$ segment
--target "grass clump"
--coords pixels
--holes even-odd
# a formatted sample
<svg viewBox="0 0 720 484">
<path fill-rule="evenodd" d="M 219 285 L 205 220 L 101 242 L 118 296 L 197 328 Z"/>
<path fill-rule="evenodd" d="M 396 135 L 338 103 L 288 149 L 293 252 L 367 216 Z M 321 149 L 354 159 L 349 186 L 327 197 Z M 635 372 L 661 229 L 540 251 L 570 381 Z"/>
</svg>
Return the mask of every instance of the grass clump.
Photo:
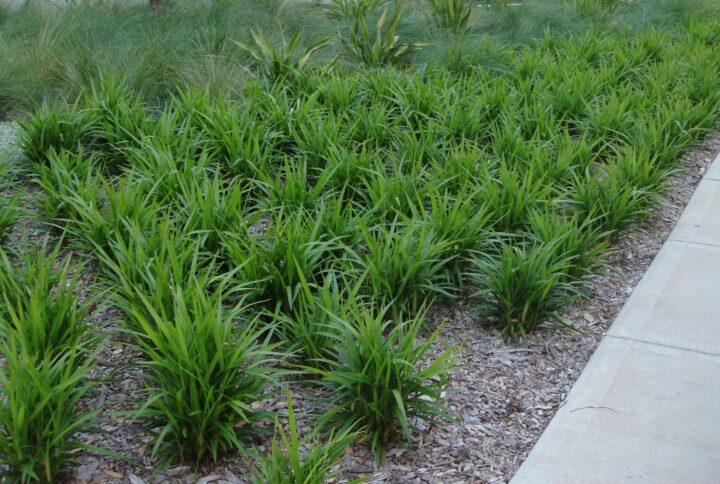
<svg viewBox="0 0 720 484">
<path fill-rule="evenodd" d="M 462 33 L 467 31 L 471 20 L 475 4 L 474 2 L 466 0 L 426 0 L 429 7 L 432 19 L 439 28 L 449 30 L 456 33 Z"/>
<path fill-rule="evenodd" d="M 249 44 L 239 41 L 234 41 L 237 45 L 247 52 L 261 65 L 264 72 L 269 78 L 276 80 L 288 79 L 303 73 L 312 55 L 327 44 L 330 39 L 328 35 L 312 41 L 302 52 L 298 52 L 300 46 L 302 32 L 299 30 L 294 33 L 289 42 L 286 43 L 284 39 L 280 46 L 274 46 L 262 31 L 252 30 L 254 45 Z"/>
<path fill-rule="evenodd" d="M 364 276 L 367 287 L 367 294 L 384 305 L 391 304 L 396 314 L 406 312 L 413 313 L 430 299 L 441 296 L 452 297 L 452 288 L 450 275 L 446 268 L 453 258 L 450 250 L 453 242 L 440 238 L 430 225 L 414 223 L 407 225 L 396 221 L 385 227 L 361 228 L 366 251 L 358 252 L 348 248 L 352 271 Z"/>
<path fill-rule="evenodd" d="M 79 348 L 68 348 L 63 352 L 50 357 L 39 357 L 25 348 L 23 344 L 10 337 L 0 345 L 4 360 L 0 373 L 3 398 L 0 402 L 0 462 L 3 466 L 2 475 L 13 482 L 56 482 L 70 472 L 79 451 L 89 447 L 76 437 L 79 432 L 92 432 L 94 413 L 82 413 L 79 406 L 80 400 L 89 394 L 93 384 L 87 377 L 92 363 Z"/>
<path fill-rule="evenodd" d="M 45 216 L 54 221 L 62 223 L 63 220 L 78 219 L 81 215 L 76 209 L 79 196 L 92 195 L 83 201 L 92 202 L 89 198 L 96 199 L 99 193 L 97 186 L 99 185 L 93 177 L 96 166 L 96 160 L 94 155 L 87 156 L 82 152 L 76 152 L 65 150 L 57 151 L 52 147 L 45 155 L 45 163 L 36 165 L 34 171 L 35 182 L 43 189 L 42 208 Z"/>
<path fill-rule="evenodd" d="M 341 472 L 337 467 L 347 447 L 358 438 L 358 433 L 349 428 L 336 433 L 331 433 L 323 443 L 316 432 L 303 439 L 299 439 L 295 413 L 290 395 L 287 395 L 289 433 L 286 433 L 280 422 L 276 419 L 276 436 L 272 442 L 270 455 L 258 455 L 259 465 L 254 472 L 253 481 L 258 484 L 264 483 L 291 484 L 301 483 L 310 484 L 322 484 Z"/>
<path fill-rule="evenodd" d="M 78 432 L 91 432 L 95 412 L 81 410 L 80 401 L 89 394 L 93 384 L 88 378 L 93 359 L 90 354 L 96 341 L 87 323 L 95 303 L 90 300 L 79 302 L 81 266 L 71 264 L 69 258 L 60 260 L 60 243 L 49 251 L 47 239 L 33 249 L 26 243 L 18 257 L 0 250 L 0 352 L 3 356 L 0 380 L 3 397 L 0 403 L 0 474 L 12 482 L 54 482 L 68 475 L 79 450 L 97 450 L 81 442 L 77 436 Z"/>
<path fill-rule="evenodd" d="M 550 322 L 562 324 L 561 312 L 578 292 L 576 288 L 565 276 L 573 261 L 572 254 L 559 254 L 554 244 L 559 242 L 545 244 L 503 245 L 496 256 L 487 255 L 474 259 L 474 268 L 470 274 L 471 279 L 478 290 L 475 295 L 481 315 L 495 320 L 500 324 L 502 335 L 508 339 L 524 337 L 527 333 L 536 329 L 543 323 Z"/>
<path fill-rule="evenodd" d="M 328 273 L 321 284 L 310 285 L 302 276 L 300 288 L 291 300 L 289 305 L 291 309 L 287 312 L 279 312 L 274 316 L 280 324 L 278 331 L 282 333 L 284 338 L 288 343 L 288 352 L 298 357 L 301 363 L 310 366 L 324 366 L 336 341 L 337 327 L 334 322 L 333 315 L 344 314 L 351 305 L 356 304 L 359 299 L 358 293 L 361 288 L 360 283 L 348 289 L 349 281 L 344 280 L 332 273 Z"/>
<path fill-rule="evenodd" d="M 592 220 L 583 220 L 574 215 L 569 215 L 556 211 L 549 210 L 542 212 L 536 212 L 531 215 L 529 235 L 531 239 L 537 240 L 538 243 L 547 245 L 552 248 L 556 258 L 568 258 L 568 265 L 565 270 L 565 279 L 570 282 L 581 284 L 589 276 L 603 270 L 609 246 L 607 239 L 607 234 L 595 228 Z"/>
<path fill-rule="evenodd" d="M 20 215 L 19 207 L 20 197 L 16 195 L 14 196 L 0 196 L 0 243 L 2 243 L 6 240 L 10 233 L 10 231 L 18 219 Z"/>
<path fill-rule="evenodd" d="M 161 454 L 168 459 L 179 458 L 184 461 L 197 464 L 207 460 L 215 461 L 226 451 L 243 448 L 243 440 L 256 435 L 259 430 L 257 424 L 264 414 L 253 404 L 268 397 L 268 386 L 278 377 L 271 364 L 277 357 L 269 340 L 272 332 L 259 330 L 254 324 L 244 323 L 237 327 L 240 307 L 224 308 L 221 297 L 207 297 L 207 288 L 195 283 L 186 290 L 174 288 L 174 307 L 171 313 L 156 310 L 150 299 L 142 298 L 145 307 L 134 310 L 135 330 L 133 344 L 146 358 L 141 364 L 146 385 L 147 401 L 133 413 L 135 417 L 145 422 L 145 429 L 156 439 L 151 452 L 154 457 Z"/>
<path fill-rule="evenodd" d="M 287 309 L 290 301 L 301 287 L 303 281 L 312 281 L 323 272 L 325 260 L 330 257 L 334 242 L 323 233 L 320 220 L 312 220 L 304 211 L 299 211 L 290 216 L 277 216 L 269 222 L 264 234 L 253 234 L 243 231 L 229 235 L 224 242 L 224 250 L 228 261 L 248 287 L 250 300 L 261 303 L 273 311 L 277 309 Z"/>
<path fill-rule="evenodd" d="M 25 155 L 30 161 L 41 164 L 46 162 L 48 153 L 51 149 L 57 152 L 62 150 L 79 151 L 84 146 L 92 143 L 93 120 L 77 103 L 72 104 L 62 100 L 45 103 L 28 118 L 20 121 L 22 132 L 21 146 Z"/>
<path fill-rule="evenodd" d="M 433 360 L 430 350 L 438 335 L 438 331 L 433 332 L 423 342 L 418 339 L 423 323 L 423 318 L 393 321 L 387 318 L 388 308 L 376 309 L 356 306 L 340 317 L 333 317 L 339 330 L 326 370 L 315 370 L 323 377 L 321 384 L 334 391 L 333 406 L 320 420 L 326 423 L 334 422 L 340 425 L 354 424 L 365 433 L 378 460 L 384 460 L 384 445 L 398 434 L 407 445 L 411 442 L 415 419 L 422 419 L 430 423 L 438 423 L 451 418 L 443 403 L 443 391 L 448 383 L 455 359 L 454 348 L 448 348 Z"/>
<path fill-rule="evenodd" d="M 0 319 L 3 335 L 13 334 L 16 341 L 23 346 L 24 350 L 40 358 L 51 357 L 77 347 L 87 346 L 90 338 L 90 333 L 87 321 L 97 303 L 91 299 L 79 303 L 81 265 L 72 265 L 69 258 L 60 259 L 61 244 L 57 244 L 52 250 L 48 250 L 46 241 L 34 249 L 26 244 L 19 261 L 4 251 L 0 251 L 0 287 L 2 291 L 2 300 L 0 300 Z"/>
<path fill-rule="evenodd" d="M 580 218 L 591 222 L 592 226 L 607 234 L 609 238 L 615 238 L 620 234 L 630 229 L 638 222 L 648 215 L 652 198 L 655 193 L 647 188 L 638 187 L 630 180 L 626 179 L 627 171 L 606 169 L 604 173 L 594 173 L 588 172 L 583 176 L 577 177 L 571 199 L 576 213 Z"/>
<path fill-rule="evenodd" d="M 341 33 L 342 42 L 346 55 L 352 60 L 366 66 L 375 67 L 391 64 L 399 64 L 405 61 L 406 57 L 423 49 L 425 45 L 421 43 L 402 43 L 398 34 L 398 28 L 403 16 L 403 7 L 399 4 L 394 5 L 390 11 L 390 2 L 383 3 L 378 0 L 332 0 L 339 15 L 347 25 L 347 34 Z"/>
</svg>

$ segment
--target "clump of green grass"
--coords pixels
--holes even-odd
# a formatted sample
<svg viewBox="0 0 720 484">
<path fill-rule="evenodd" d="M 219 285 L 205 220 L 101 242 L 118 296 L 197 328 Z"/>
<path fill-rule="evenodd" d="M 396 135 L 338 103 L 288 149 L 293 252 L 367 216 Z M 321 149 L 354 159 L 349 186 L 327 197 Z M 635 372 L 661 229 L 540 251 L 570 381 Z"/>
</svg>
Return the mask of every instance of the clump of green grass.
<svg viewBox="0 0 720 484">
<path fill-rule="evenodd" d="M 464 33 L 468 29 L 472 14 L 475 6 L 474 2 L 465 0 L 426 0 L 433 20 L 438 27 L 452 31 L 456 33 Z"/>
<path fill-rule="evenodd" d="M 299 438 L 295 414 L 290 394 L 287 396 L 289 435 L 276 418 L 276 436 L 272 442 L 271 451 L 269 455 L 258 454 L 259 466 L 255 469 L 252 482 L 261 483 L 294 484 L 300 482 L 308 484 L 322 484 L 341 472 L 337 466 L 350 444 L 360 436 L 350 428 L 337 432 L 331 432 L 325 441 L 321 441 L 316 431 L 303 439 Z"/>
<path fill-rule="evenodd" d="M 243 447 L 245 439 L 256 435 L 260 430 L 257 424 L 265 414 L 252 404 L 268 397 L 270 385 L 278 376 L 271 366 L 277 356 L 270 341 L 273 331 L 261 330 L 251 323 L 242 323 L 241 327 L 236 327 L 241 307 L 223 307 L 223 297 L 211 297 L 207 295 L 208 288 L 196 281 L 186 289 L 178 287 L 173 290 L 174 305 L 171 312 L 155 309 L 151 298 L 139 297 L 143 306 L 133 310 L 134 326 L 132 343 L 146 358 L 140 363 L 146 384 L 147 400 L 132 414 L 145 423 L 145 428 L 155 439 L 151 454 L 155 457 L 161 454 L 168 459 L 179 458 L 184 461 L 197 464 L 207 459 L 215 461 L 225 452 Z"/>
<path fill-rule="evenodd" d="M 447 267 L 455 257 L 450 250 L 454 241 L 440 238 L 431 226 L 417 223 L 405 224 L 395 221 L 388 226 L 360 227 L 364 243 L 364 250 L 358 251 L 347 247 L 351 270 L 359 275 L 364 275 L 367 288 L 367 294 L 383 304 L 392 305 L 397 314 L 405 312 L 412 313 L 434 297 L 452 297 L 453 288 Z"/>
<path fill-rule="evenodd" d="M 457 195 L 433 190 L 429 195 L 429 208 L 423 215 L 426 224 L 432 228 L 441 240 L 447 241 L 449 245 L 446 251 L 448 255 L 445 261 L 445 266 L 455 277 L 455 281 L 459 284 L 463 284 L 462 270 L 468 259 L 472 254 L 486 246 L 494 235 L 491 228 L 493 213 L 484 206 L 476 203 L 476 195 L 468 189 L 462 189 Z"/>
<path fill-rule="evenodd" d="M 521 245 L 503 245 L 496 256 L 488 255 L 477 257 L 474 261 L 474 266 L 469 275 L 477 291 L 475 297 L 479 303 L 478 310 L 482 316 L 494 319 L 500 325 L 503 336 L 508 339 L 521 338 L 544 323 L 564 324 L 560 313 L 579 292 L 573 283 L 567 280 L 566 273 L 572 266 L 573 254 L 559 254 L 554 244 L 562 243 L 562 240 L 542 244 L 532 243 Z"/>
<path fill-rule="evenodd" d="M 606 233 L 609 238 L 615 238 L 622 233 L 630 229 L 638 222 L 647 216 L 654 193 L 646 188 L 635 186 L 632 181 L 625 178 L 627 174 L 620 170 L 608 170 L 603 173 L 594 173 L 589 171 L 583 176 L 578 176 L 570 195 L 570 199 L 579 218 L 590 221 L 592 225 L 602 232 Z"/>
<path fill-rule="evenodd" d="M 489 173 L 482 179 L 480 188 L 477 192 L 477 196 L 480 202 L 484 204 L 491 213 L 496 229 L 503 231 L 514 231 L 527 227 L 530 211 L 542 208 L 549 198 L 552 187 L 544 178 L 517 166 L 511 167 L 503 166 L 498 171 L 496 177 Z"/>
<path fill-rule="evenodd" d="M 109 74 L 93 82 L 86 93 L 84 102 L 87 107 L 87 111 L 94 120 L 93 133 L 98 148 L 109 161 L 122 165 L 125 157 L 124 149 L 136 146 L 144 134 L 148 133 L 151 128 L 152 122 L 145 109 L 143 98 L 131 89 L 126 82 L 117 76 Z"/>
<path fill-rule="evenodd" d="M 87 156 L 84 152 L 76 152 L 65 150 L 57 151 L 52 147 L 45 155 L 45 163 L 36 165 L 34 172 L 35 182 L 43 189 L 42 208 L 46 217 L 54 221 L 79 217 L 73 202 L 77 200 L 79 194 L 90 195 L 90 197 L 83 197 L 87 203 L 97 199 L 99 192 L 92 187 L 99 185 L 93 177 L 96 166 L 96 160 L 94 155 Z"/>
<path fill-rule="evenodd" d="M 531 215 L 530 226 L 530 236 L 535 239 L 541 244 L 545 244 L 553 249 L 555 257 L 560 259 L 567 258 L 568 264 L 565 270 L 566 280 L 573 283 L 582 283 L 586 277 L 597 273 L 603 270 L 603 261 L 609 249 L 606 234 L 595 228 L 592 220 L 583 220 L 574 215 L 569 215 L 556 210 L 539 211 Z"/>
<path fill-rule="evenodd" d="M 303 51 L 299 52 L 302 35 L 300 29 L 295 32 L 287 43 L 283 37 L 282 45 L 274 46 L 263 32 L 258 30 L 251 30 L 254 45 L 239 41 L 234 41 L 238 46 L 250 54 L 261 66 L 266 76 L 274 80 L 290 79 L 295 76 L 302 74 L 313 54 L 318 50 L 324 47 L 330 40 L 329 36 L 321 37 L 310 42 Z"/>
<path fill-rule="evenodd" d="M 79 104 L 62 100 L 45 103 L 28 118 L 19 122 L 22 130 L 21 147 L 26 157 L 33 162 L 41 164 L 46 163 L 48 152 L 52 149 L 57 152 L 62 150 L 81 151 L 83 147 L 92 144 L 92 137 L 94 120 L 83 110 Z"/>
<path fill-rule="evenodd" d="M 400 4 L 394 5 L 391 12 L 389 3 L 381 4 L 380 0 L 333 0 L 339 16 L 347 25 L 347 34 L 341 34 L 341 39 L 347 55 L 354 61 L 370 67 L 402 63 L 406 57 L 421 50 L 426 46 L 421 43 L 404 43 L 400 41 L 400 37 L 397 32 L 403 15 L 403 9 Z M 378 9 L 382 9 L 381 13 L 377 13 Z"/>
<path fill-rule="evenodd" d="M 26 243 L 18 258 L 0 250 L 0 286 L 3 295 L 0 301 L 0 313 L 1 331 L 3 335 L 14 334 L 14 339 L 29 354 L 35 355 L 39 358 L 49 358 L 73 348 L 87 346 L 92 336 L 87 322 L 96 304 L 91 298 L 79 303 L 81 265 L 71 263 L 69 256 L 62 260 L 60 256 L 61 245 L 48 249 L 46 240 L 36 248 L 32 248 Z"/>
<path fill-rule="evenodd" d="M 248 285 L 250 299 L 262 303 L 272 311 L 276 309 L 287 309 L 290 301 L 301 287 L 303 281 L 312 281 L 323 272 L 326 261 L 335 245 L 334 241 L 322 233 L 320 221 L 309 218 L 307 213 L 300 211 L 288 216 L 276 216 L 274 220 L 268 220 L 269 225 L 263 234 L 251 234 L 247 229 L 227 236 L 224 242 L 224 252 L 228 261 Z"/>
<path fill-rule="evenodd" d="M 117 307 L 123 311 L 127 328 L 137 332 L 142 319 L 152 321 L 154 317 L 150 307 L 159 314 L 171 317 L 175 307 L 175 292 L 178 288 L 186 292 L 192 293 L 200 286 L 211 285 L 216 278 L 212 258 L 202 251 L 202 241 L 194 240 L 171 223 L 161 223 L 149 230 L 130 220 L 125 225 L 125 232 L 113 236 L 106 247 L 97 247 L 96 254 L 104 269 L 105 279 L 112 289 L 111 298 Z M 219 304 L 222 297 L 229 296 L 231 291 L 227 293 L 214 291 L 207 294 L 207 299 Z M 146 306 L 148 300 L 151 306 Z"/>
<path fill-rule="evenodd" d="M 61 243 L 49 251 L 47 238 L 33 249 L 26 241 L 19 254 L 9 254 L 0 249 L 0 350 L 4 359 L 0 374 L 3 398 L 0 402 L 0 462 L 3 476 L 15 482 L 52 482 L 66 476 L 79 450 L 92 448 L 78 440 L 78 432 L 92 432 L 94 412 L 81 412 L 79 401 L 90 393 L 93 383 L 87 378 L 93 362 L 90 356 L 95 339 L 87 322 L 96 304 L 91 300 L 79 301 L 81 265 L 71 265 L 69 258 L 60 259 Z"/>
<path fill-rule="evenodd" d="M 289 302 L 290 310 L 286 312 L 279 311 L 275 316 L 279 324 L 278 332 L 282 334 L 284 339 L 288 344 L 288 352 L 298 358 L 302 364 L 314 367 L 322 367 L 329 356 L 332 348 L 336 341 L 338 329 L 332 315 L 344 314 L 351 305 L 357 304 L 360 299 L 358 295 L 361 288 L 360 283 L 348 288 L 350 282 L 330 272 L 325 276 L 322 284 L 310 284 L 301 274 L 301 286 Z"/>
<path fill-rule="evenodd" d="M 84 349 L 71 347 L 51 357 L 39 357 L 11 336 L 0 344 L 0 350 L 4 357 L 4 363 L 0 371 L 3 398 L 0 404 L 0 462 L 3 466 L 3 476 L 14 482 L 54 482 L 70 473 L 78 452 L 90 448 L 76 437 L 81 432 L 92 432 L 94 412 L 82 413 L 79 407 L 80 400 L 89 394 L 93 383 L 87 378 L 91 367 L 91 359 L 86 359 Z"/>
<path fill-rule="evenodd" d="M 322 416 L 321 422 L 328 423 L 335 422 L 342 426 L 353 425 L 365 433 L 378 460 L 384 460 L 384 445 L 399 436 L 407 445 L 411 442 L 415 419 L 420 419 L 437 424 L 450 418 L 450 414 L 443 404 L 443 392 L 449 381 L 455 358 L 455 350 L 450 347 L 433 359 L 430 351 L 438 336 L 438 331 L 431 333 L 421 342 L 419 337 L 423 322 L 423 317 L 394 321 L 387 318 L 388 308 L 376 309 L 356 306 L 343 315 L 333 317 L 339 329 L 326 370 L 313 370 L 322 376 L 321 384 L 335 392 L 331 409 Z"/>
<path fill-rule="evenodd" d="M 18 219 L 20 215 L 19 207 L 20 197 L 18 194 L 13 196 L 0 196 L 0 243 L 4 242 L 8 236 L 12 227 Z"/>
</svg>

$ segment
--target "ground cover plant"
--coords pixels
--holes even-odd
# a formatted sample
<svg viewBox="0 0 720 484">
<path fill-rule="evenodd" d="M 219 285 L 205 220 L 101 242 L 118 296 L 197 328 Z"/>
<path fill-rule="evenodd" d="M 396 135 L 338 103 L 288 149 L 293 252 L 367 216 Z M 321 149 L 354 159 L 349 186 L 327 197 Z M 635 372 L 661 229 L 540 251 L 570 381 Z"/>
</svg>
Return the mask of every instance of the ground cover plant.
<svg viewBox="0 0 720 484">
<path fill-rule="evenodd" d="M 82 267 L 63 254 L 67 249 L 93 266 L 105 301 L 119 310 L 118 338 L 137 355 L 144 389 L 131 414 L 154 439 L 149 455 L 156 462 L 203 465 L 240 451 L 261 461 L 255 479 L 272 483 L 292 471 L 296 482 L 316 482 L 335 472 L 342 450 L 353 441 L 368 443 L 379 462 L 390 444 L 410 446 L 422 425 L 441 425 L 453 417 L 444 404 L 459 348 L 437 350 L 439 329 L 424 317 L 436 307 L 470 299 L 485 323 L 511 341 L 546 328 L 567 328 L 562 311 L 583 294 L 588 278 L 606 269 L 603 262 L 616 240 L 648 217 L 680 163 L 680 155 L 715 127 L 720 106 L 720 23 L 687 19 L 682 26 L 666 18 L 670 0 L 650 11 L 666 28 L 627 29 L 645 2 L 572 2 L 552 7 L 594 25 L 587 33 L 551 33 L 514 43 L 488 46 L 484 60 L 467 57 L 485 18 L 526 25 L 504 1 L 487 10 L 469 8 L 467 2 L 410 2 L 402 15 L 399 5 L 366 0 L 339 0 L 326 9 L 299 6 L 288 36 L 273 36 L 265 24 L 275 3 L 258 2 L 250 19 L 254 38 L 232 38 L 236 26 L 221 19 L 235 3 L 213 2 L 201 18 L 215 26 L 196 53 L 215 46 L 194 78 L 216 80 L 209 71 L 234 79 L 236 92 L 188 81 L 157 46 L 147 52 L 134 43 L 119 44 L 166 63 L 149 71 L 129 67 L 127 77 L 106 65 L 88 74 L 77 93 L 58 81 L 56 95 L 11 91 L 0 76 L 0 97 L 14 107 L 48 96 L 20 122 L 26 172 L 50 234 L 63 236 L 54 250 L 25 248 L 1 258 L 3 354 L 34 354 L 29 367 L 7 365 L 2 392 L 18 391 L 0 407 L 0 463 L 21 480 L 49 480 L 66 469 L 76 443 L 70 438 L 90 420 L 55 408 L 26 421 L 15 410 L 42 397 L 18 387 L 10 371 L 33 375 L 48 390 L 47 406 L 66 399 L 74 404 L 89 392 L 85 378 L 98 340 L 88 328 L 95 301 L 78 298 Z M 278 427 L 268 456 L 250 450 L 276 416 L 263 411 L 263 401 L 296 384 L 322 391 L 325 405 L 309 439 L 300 439 L 290 398 L 288 432 Z M 58 452 L 41 463 L 22 461 L 10 444 L 19 432 L 47 434 Z M 60 19 L 125 15 L 128 22 L 148 14 L 138 6 L 111 10 L 89 5 L 56 12 Z M 449 31 L 464 58 L 405 30 L 419 15 L 427 29 Z M 164 23 L 199 10 L 181 3 L 157 14 L 158 40 L 177 32 Z M 25 19 L 49 25 L 47 13 L 28 4 Z M 17 211 L 0 207 L 0 227 L 14 225 Z M 319 25 L 301 34 L 302 13 Z M 11 28 L 0 40 L 3 50 L 16 41 Z M 77 76 L 72 52 L 64 72 Z M 41 428 L 40 421 L 58 416 L 58 425 Z M 539 15 L 539 6 L 530 1 L 528 15 Z M 327 39 L 328 32 L 339 32 L 341 41 Z"/>
<path fill-rule="evenodd" d="M 3 361 L 0 377 L 3 399 L 0 405 L 0 460 L 3 464 L 2 475 L 15 482 L 50 482 L 65 475 L 71 468 L 78 450 L 92 448 L 77 438 L 77 432 L 93 432 L 93 416 L 97 411 L 81 412 L 81 399 L 89 394 L 93 384 L 87 377 L 92 367 L 92 352 L 97 341 L 87 324 L 93 305 L 92 301 L 78 302 L 78 272 L 71 276 L 69 259 L 54 267 L 59 256 L 60 244 L 50 251 L 44 242 L 37 250 L 26 249 L 20 257 L 24 264 L 17 266 L 17 256 L 0 249 L 2 300 L 0 304 L 0 343 Z M 71 267 L 76 272 L 80 267 Z"/>
</svg>

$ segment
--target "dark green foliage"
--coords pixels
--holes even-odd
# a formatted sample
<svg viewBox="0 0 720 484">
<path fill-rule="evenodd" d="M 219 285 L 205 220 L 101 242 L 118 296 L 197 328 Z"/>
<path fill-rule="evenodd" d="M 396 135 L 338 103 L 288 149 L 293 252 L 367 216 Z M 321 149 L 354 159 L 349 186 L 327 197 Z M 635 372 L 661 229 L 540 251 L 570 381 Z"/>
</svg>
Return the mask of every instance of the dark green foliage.
<svg viewBox="0 0 720 484">
<path fill-rule="evenodd" d="M 569 216 L 557 211 L 535 212 L 531 217 L 530 225 L 531 229 L 531 236 L 537 239 L 539 244 L 546 244 L 552 248 L 557 258 L 565 258 L 569 261 L 563 278 L 571 282 L 582 282 L 584 278 L 601 270 L 603 266 L 603 259 L 608 251 L 607 235 L 595 228 L 592 220 L 583 220 L 575 216 Z"/>
<path fill-rule="evenodd" d="M 334 436 L 323 443 L 316 433 L 301 439 L 292 415 L 289 433 L 281 430 L 257 480 L 322 480 L 357 429 L 380 458 L 385 444 L 398 434 L 409 443 L 416 417 L 432 422 L 448 418 L 442 394 L 453 366 L 452 348 L 443 353 L 437 332 L 421 332 L 421 314 L 437 299 L 452 303 L 471 287 L 483 317 L 499 324 L 506 338 L 518 338 L 548 323 L 561 323 L 563 310 L 603 268 L 612 241 L 650 216 L 686 151 L 715 126 L 720 105 L 717 24 L 689 20 L 679 0 L 624 3 L 597 14 L 585 13 L 572 2 L 526 1 L 521 9 L 499 0 L 481 8 L 470 21 L 470 2 L 432 2 L 453 15 L 441 30 L 428 25 L 427 2 L 336 1 L 334 17 L 315 2 L 174 2 L 150 16 L 144 6 L 91 3 L 54 10 L 57 21 L 28 3 L 24 28 L 5 21 L 0 44 L 0 100 L 22 106 L 30 98 L 49 100 L 25 124 L 24 145 L 46 214 L 71 245 L 96 259 L 110 300 L 122 313 L 126 340 L 140 351 L 147 398 L 135 411 L 155 440 L 150 455 L 200 464 L 242 446 L 263 427 L 259 401 L 286 383 L 280 365 L 321 377 L 305 381 L 325 385 L 331 406 L 321 423 L 336 425 Z M 75 272 L 39 257 L 19 265 L 35 269 L 32 277 L 4 261 L 2 312 L 7 335 L 49 361 L 65 347 L 87 346 L 86 306 L 73 298 L 80 285 Z M 308 38 L 331 39 L 304 47 L 299 34 L 278 48 L 278 32 L 301 32 Z M 16 44 L 20 37 L 33 46 L 40 25 L 47 34 L 32 52 Z M 8 88 L 6 76 L 25 72 L 24 80 Z M 259 74 L 245 68 L 250 54 L 261 67 Z M 312 69 L 306 54 L 328 68 Z M 56 94 L 79 102 L 53 102 Z M 635 28 L 648 23 L 673 28 Z M 332 60 L 343 47 L 349 56 Z"/>
<path fill-rule="evenodd" d="M 575 212 L 581 220 L 589 221 L 591 226 L 605 233 L 612 238 L 629 229 L 648 214 L 653 193 L 646 188 L 637 186 L 630 180 L 626 179 L 626 172 L 615 170 L 602 170 L 598 173 L 589 171 L 584 175 L 578 176 L 571 192 L 570 199 L 574 206 Z"/>
<path fill-rule="evenodd" d="M 224 243 L 224 252 L 230 264 L 236 269 L 241 282 L 248 285 L 250 299 L 263 303 L 272 310 L 278 307 L 287 309 L 290 301 L 300 288 L 303 281 L 313 281 L 315 276 L 322 272 L 324 263 L 334 245 L 334 241 L 321 232 L 322 227 L 318 220 L 311 220 L 304 212 L 297 212 L 291 216 L 277 217 L 273 220 L 262 219 L 258 224 L 267 224 L 264 234 L 253 233 L 247 228 L 238 233 L 228 235 Z"/>
<path fill-rule="evenodd" d="M 358 303 L 359 299 L 357 294 L 361 286 L 357 284 L 354 288 L 348 288 L 349 281 L 340 279 L 333 274 L 327 274 L 322 285 L 312 286 L 301 276 L 301 285 L 296 294 L 289 302 L 291 309 L 287 314 L 281 312 L 275 316 L 280 324 L 279 332 L 283 333 L 285 339 L 288 343 L 288 351 L 299 358 L 302 363 L 306 365 L 322 367 L 326 362 L 332 348 L 336 341 L 338 330 L 334 320 L 334 315 L 344 314 L 351 305 Z"/>
<path fill-rule="evenodd" d="M 389 304 L 398 312 L 407 311 L 412 314 L 428 300 L 440 296 L 451 296 L 453 289 L 446 266 L 451 263 L 455 256 L 451 251 L 454 241 L 441 238 L 429 224 L 412 223 L 407 225 L 395 221 L 386 227 L 380 226 L 370 229 L 361 227 L 365 250 L 361 252 L 348 248 L 351 269 L 359 275 L 364 275 L 368 294 L 384 305 Z"/>
</svg>

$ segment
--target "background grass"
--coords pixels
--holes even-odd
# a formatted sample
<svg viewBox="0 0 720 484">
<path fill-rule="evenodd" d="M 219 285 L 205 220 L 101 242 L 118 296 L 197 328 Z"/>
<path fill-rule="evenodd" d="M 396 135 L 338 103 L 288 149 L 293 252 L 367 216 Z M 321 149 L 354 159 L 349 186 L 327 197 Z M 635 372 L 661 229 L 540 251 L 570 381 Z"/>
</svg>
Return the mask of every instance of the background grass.
<svg viewBox="0 0 720 484">
<path fill-rule="evenodd" d="M 38 0 L 12 8 L 0 3 L 0 116 L 31 108 L 45 98 L 60 95 L 73 99 L 97 80 L 101 73 L 116 75 L 152 103 L 158 104 L 167 100 L 170 94 L 187 85 L 201 85 L 216 93 L 236 93 L 242 90 L 252 59 L 231 40 L 251 41 L 250 28 L 260 28 L 271 40 L 288 39 L 298 29 L 303 29 L 305 42 L 327 35 L 331 36 L 331 41 L 314 60 L 319 63 L 333 58 L 341 49 L 337 21 L 329 16 L 327 6 L 312 2 L 284 2 L 280 0 L 214 0 L 203 2 L 180 0 L 168 2 L 160 12 L 151 12 L 145 4 L 92 2 L 58 8 L 48 1 Z M 574 0 L 525 0 L 520 8 L 495 1 L 492 7 L 475 8 L 467 34 L 459 38 L 434 26 L 424 1 L 404 1 L 405 11 L 397 31 L 404 43 L 428 42 L 432 45 L 414 56 L 414 65 L 461 64 L 496 64 L 506 42 L 532 43 L 543 36 L 546 29 L 556 33 L 580 33 L 596 28 L 616 30 L 653 26 L 669 29 L 682 24 L 690 17 L 706 18 L 720 9 L 714 0 L 641 0 L 622 5 L 606 17 L 596 10 L 578 9 Z"/>
</svg>

